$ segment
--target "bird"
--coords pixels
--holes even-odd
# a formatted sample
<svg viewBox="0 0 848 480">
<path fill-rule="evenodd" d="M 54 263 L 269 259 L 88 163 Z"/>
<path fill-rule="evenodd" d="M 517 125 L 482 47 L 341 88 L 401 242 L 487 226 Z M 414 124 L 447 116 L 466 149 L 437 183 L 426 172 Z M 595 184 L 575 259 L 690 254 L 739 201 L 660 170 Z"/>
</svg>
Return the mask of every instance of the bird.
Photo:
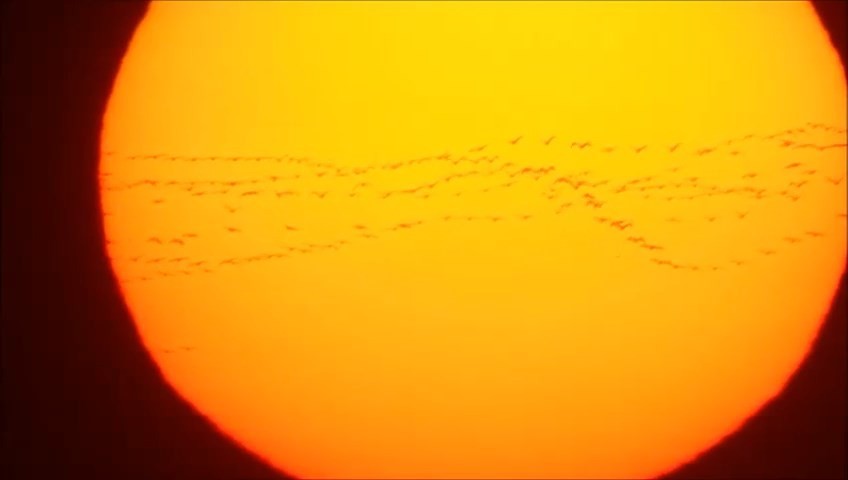
<svg viewBox="0 0 848 480">
<path fill-rule="evenodd" d="M 669 152 L 672 153 L 676 151 L 680 146 L 681 144 L 679 143 L 669 147 Z"/>
<path fill-rule="evenodd" d="M 801 240 L 795 237 L 787 236 L 788 237 L 783 237 L 783 240 L 791 244 L 799 243 L 800 241 Z"/>
<path fill-rule="evenodd" d="M 519 136 L 509 141 L 512 145 L 516 145 L 523 137 L 524 136 Z"/>
<path fill-rule="evenodd" d="M 291 225 L 284 225 L 285 229 L 288 231 L 298 231 L 300 230 L 296 227 Z"/>
<path fill-rule="evenodd" d="M 800 162 L 794 162 L 785 166 L 785 169 L 790 169 L 798 167 L 802 165 Z"/>
<path fill-rule="evenodd" d="M 634 148 L 634 152 L 637 154 L 641 153 L 643 151 L 647 148 L 647 145 L 642 145 L 642 146 Z"/>
<path fill-rule="evenodd" d="M 546 146 L 550 145 L 550 144 L 555 138 L 555 136 L 551 136 L 551 137 L 544 141 L 544 143 Z"/>
<path fill-rule="evenodd" d="M 225 229 L 231 233 L 236 233 L 241 231 L 237 228 L 229 226 L 225 227 Z"/>
<path fill-rule="evenodd" d="M 163 244 L 163 242 L 160 238 L 156 237 L 150 237 L 146 240 L 150 243 Z"/>
<path fill-rule="evenodd" d="M 611 226 L 620 230 L 625 230 L 633 226 L 630 222 L 623 220 L 618 220 L 610 222 L 610 226 Z"/>
<path fill-rule="evenodd" d="M 816 238 L 822 237 L 824 235 L 820 232 L 816 231 L 806 231 L 805 234 L 811 237 Z"/>
<path fill-rule="evenodd" d="M 826 177 L 826 181 L 834 185 L 839 185 L 844 179 L 844 177 L 836 178 Z"/>
</svg>

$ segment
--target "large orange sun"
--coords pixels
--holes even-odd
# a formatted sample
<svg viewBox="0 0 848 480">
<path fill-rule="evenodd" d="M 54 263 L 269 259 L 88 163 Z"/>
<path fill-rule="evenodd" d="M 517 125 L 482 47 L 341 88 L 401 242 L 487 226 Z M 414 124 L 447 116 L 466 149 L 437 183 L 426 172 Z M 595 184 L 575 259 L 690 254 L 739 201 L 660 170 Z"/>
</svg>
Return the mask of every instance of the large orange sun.
<svg viewBox="0 0 848 480">
<path fill-rule="evenodd" d="M 654 477 L 690 459 L 736 429 L 779 390 L 803 359 L 826 313 L 845 264 L 846 83 L 838 57 L 810 4 L 793 2 L 279 2 L 164 2 L 151 5 L 124 58 L 104 119 L 100 176 L 108 253 L 141 337 L 170 385 L 228 435 L 275 466 L 299 478 L 567 478 Z"/>
</svg>

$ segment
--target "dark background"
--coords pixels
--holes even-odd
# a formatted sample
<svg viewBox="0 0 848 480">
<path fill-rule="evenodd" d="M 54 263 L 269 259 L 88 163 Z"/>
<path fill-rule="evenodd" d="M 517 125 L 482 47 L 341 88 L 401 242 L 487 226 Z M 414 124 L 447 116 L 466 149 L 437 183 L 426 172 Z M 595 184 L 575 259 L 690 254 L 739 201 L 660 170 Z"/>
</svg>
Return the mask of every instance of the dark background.
<svg viewBox="0 0 848 480">
<path fill-rule="evenodd" d="M 96 175 L 101 116 L 123 53 L 147 6 L 141 2 L 85 2 L 54 4 L 2 1 L 2 385 L 3 479 L 175 479 L 281 479 L 272 470 L 224 436 L 173 392 L 143 349 L 116 286 L 104 254 Z M 846 291 L 844 274 L 839 293 L 812 353 L 780 397 L 770 403 L 736 433 L 694 461 L 673 473 L 669 478 L 845 478 L 846 431 Z M 845 2 L 816 2 L 817 8 L 845 62 Z"/>
</svg>

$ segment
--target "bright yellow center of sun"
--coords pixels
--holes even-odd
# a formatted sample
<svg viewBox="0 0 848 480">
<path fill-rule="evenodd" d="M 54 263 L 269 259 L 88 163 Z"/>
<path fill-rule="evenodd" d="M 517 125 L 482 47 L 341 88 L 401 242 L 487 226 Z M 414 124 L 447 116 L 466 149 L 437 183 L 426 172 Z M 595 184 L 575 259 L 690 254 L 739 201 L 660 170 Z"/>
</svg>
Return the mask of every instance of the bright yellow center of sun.
<svg viewBox="0 0 848 480">
<path fill-rule="evenodd" d="M 785 2 L 372 2 L 164 2 L 151 5 L 126 54 L 104 117 L 100 176 L 109 257 L 142 339 L 170 385 L 227 434 L 283 471 L 300 478 L 628 478 L 660 475 L 715 444 L 777 393 L 802 361 L 826 313 L 845 263 L 846 85 L 841 64 L 810 4 Z"/>
</svg>

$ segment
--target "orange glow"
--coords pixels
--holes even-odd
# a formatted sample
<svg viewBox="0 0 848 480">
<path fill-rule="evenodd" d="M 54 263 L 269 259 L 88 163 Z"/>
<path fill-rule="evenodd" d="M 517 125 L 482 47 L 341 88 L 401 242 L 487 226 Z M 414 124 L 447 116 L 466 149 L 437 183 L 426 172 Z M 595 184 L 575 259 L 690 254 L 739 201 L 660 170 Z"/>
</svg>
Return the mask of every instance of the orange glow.
<svg viewBox="0 0 848 480">
<path fill-rule="evenodd" d="M 300 478 L 629 478 L 658 476 L 717 443 L 778 392 L 803 360 L 829 306 L 846 259 L 846 86 L 841 64 L 810 4 L 793 2 L 168 2 L 152 4 L 126 54 L 104 117 L 100 175 L 108 254 L 142 339 L 170 385 L 225 432 L 276 467 Z"/>
</svg>

